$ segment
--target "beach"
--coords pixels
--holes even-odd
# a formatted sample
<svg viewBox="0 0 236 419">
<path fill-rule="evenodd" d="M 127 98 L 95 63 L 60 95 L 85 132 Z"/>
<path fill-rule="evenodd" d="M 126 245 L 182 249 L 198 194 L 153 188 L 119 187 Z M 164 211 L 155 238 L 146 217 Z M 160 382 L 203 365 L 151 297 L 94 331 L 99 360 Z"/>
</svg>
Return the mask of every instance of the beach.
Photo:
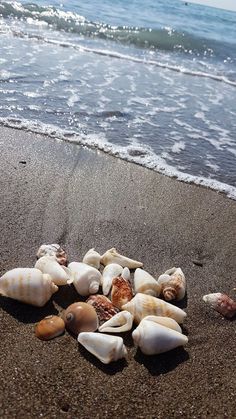
<svg viewBox="0 0 236 419">
<path fill-rule="evenodd" d="M 203 187 L 183 183 L 132 163 L 127 162 L 103 153 L 29 132 L 0 127 L 1 166 L 1 255 L 0 262 L 1 274 L 15 267 L 34 267 L 38 247 L 44 243 L 59 243 L 68 251 L 70 261 L 81 261 L 87 250 L 93 247 L 101 254 L 111 247 L 130 257 L 142 261 L 146 270 L 156 277 L 172 266 L 181 266 L 187 279 L 187 297 L 179 305 L 188 313 L 182 329 L 189 339 L 187 346 L 156 356 L 145 356 L 133 345 L 130 332 L 123 335 L 128 351 L 128 360 L 104 365 L 79 345 L 69 333 L 48 342 L 39 341 L 34 335 L 34 325 L 46 315 L 60 313 L 71 303 L 81 299 L 72 286 L 62 287 L 42 309 L 0 297 L 1 338 L 0 343 L 1 375 L 0 418 L 60 418 L 112 418 L 116 417 L 157 418 L 234 418 L 236 409 L 235 339 L 235 320 L 229 321 L 205 305 L 202 296 L 211 292 L 224 292 L 234 297 L 236 261 L 235 255 L 236 237 L 236 202 L 221 194 Z"/>
</svg>

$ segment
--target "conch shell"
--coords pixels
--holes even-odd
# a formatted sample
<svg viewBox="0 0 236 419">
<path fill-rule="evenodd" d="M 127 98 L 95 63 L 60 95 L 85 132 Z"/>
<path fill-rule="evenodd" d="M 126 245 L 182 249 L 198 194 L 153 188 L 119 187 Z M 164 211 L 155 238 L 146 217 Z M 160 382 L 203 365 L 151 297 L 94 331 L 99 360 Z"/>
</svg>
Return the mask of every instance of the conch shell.
<svg viewBox="0 0 236 419">
<path fill-rule="evenodd" d="M 134 277 L 134 288 L 135 294 L 140 293 L 142 293 L 156 297 L 158 297 L 160 293 L 161 289 L 160 285 L 157 282 L 149 273 L 142 269 L 138 268 L 135 270 Z"/>
<path fill-rule="evenodd" d="M 154 322 L 143 319 L 137 328 L 133 331 L 132 336 L 134 341 L 140 348 L 143 353 L 147 355 L 154 355 L 166 352 L 180 346 L 184 345 L 188 342 L 188 338 L 184 335 L 172 329 L 166 327 Z"/>
<path fill-rule="evenodd" d="M 96 269 L 84 263 L 75 262 L 71 262 L 68 266 L 72 273 L 74 279 L 73 280 L 73 284 L 75 287 L 78 293 L 82 296 L 87 296 L 91 294 L 94 294 L 98 292 L 101 280 L 101 273 Z"/>
<path fill-rule="evenodd" d="M 86 253 L 83 259 L 83 263 L 85 263 L 97 269 L 101 268 L 100 267 L 100 265 L 101 255 L 92 248 Z"/>
<path fill-rule="evenodd" d="M 125 304 L 133 298 L 133 294 L 130 282 L 121 277 L 117 277 L 113 279 L 112 283 L 111 300 L 113 305 L 120 309 Z"/>
<path fill-rule="evenodd" d="M 178 323 L 173 319 L 169 317 L 157 316 L 151 315 L 143 318 L 143 320 L 148 321 L 152 321 L 161 325 L 167 327 L 176 331 L 180 333 L 182 333 L 182 330 Z"/>
<path fill-rule="evenodd" d="M 61 317 L 53 315 L 51 315 L 46 317 L 38 323 L 35 327 L 35 336 L 42 340 L 49 340 L 54 338 L 64 333 L 65 329 L 65 323 Z"/>
<path fill-rule="evenodd" d="M 105 364 L 107 364 L 113 361 L 116 361 L 127 356 L 127 351 L 122 338 L 117 336 L 106 335 L 101 333 L 84 332 L 79 334 L 78 338 L 78 342 L 84 346 L 85 348 L 102 362 Z"/>
<path fill-rule="evenodd" d="M 37 258 L 41 258 L 43 256 L 47 255 L 51 256 L 55 256 L 57 261 L 60 265 L 64 265 L 67 266 L 68 260 L 67 254 L 66 253 L 64 249 L 58 244 L 47 244 L 49 245 L 44 244 L 42 245 L 41 245 L 37 252 Z"/>
<path fill-rule="evenodd" d="M 128 267 L 129 269 L 133 269 L 144 266 L 143 265 L 143 263 L 131 259 L 119 254 L 115 248 L 111 248 L 102 255 L 101 259 L 101 263 L 105 266 L 111 263 L 116 263 L 122 266 L 123 267 Z"/>
<path fill-rule="evenodd" d="M 63 315 L 66 327 L 69 331 L 76 335 L 77 335 L 81 332 L 93 332 L 97 330 L 98 326 L 98 317 L 96 312 L 94 308 L 89 304 L 82 302 L 77 302 L 70 305 L 65 311 Z"/>
<path fill-rule="evenodd" d="M 35 265 L 35 268 L 39 269 L 42 273 L 47 274 L 51 276 L 53 282 L 57 285 L 66 285 L 71 279 L 71 274 L 70 270 L 66 267 L 58 263 L 55 256 L 53 256 L 45 255 L 38 259 Z"/>
<path fill-rule="evenodd" d="M 158 281 L 157 281 L 161 288 L 161 292 L 165 300 L 168 301 L 174 300 L 174 299 L 178 301 L 184 298 L 186 291 L 186 282 L 184 274 L 181 268 L 172 268 L 164 273 L 164 274 L 159 276 Z"/>
<path fill-rule="evenodd" d="M 131 330 L 133 323 L 133 318 L 132 314 L 127 311 L 121 311 L 114 316 L 103 324 L 103 325 L 98 328 L 99 332 L 110 333 L 118 333 L 125 332 Z"/>
<path fill-rule="evenodd" d="M 51 297 L 59 288 L 53 283 L 51 278 L 49 274 L 44 274 L 39 270 L 35 268 L 16 268 L 5 273 L 0 279 L 0 294 L 14 299 L 25 303 L 40 307 L 44 306 Z"/>
<path fill-rule="evenodd" d="M 177 307 L 158 298 L 144 294 L 138 293 L 133 299 L 126 304 L 122 306 L 122 310 L 128 310 L 134 317 L 134 322 L 139 323 L 145 317 L 149 315 L 154 315 L 166 317 L 170 317 L 177 321 L 178 323 L 182 323 L 186 316 L 186 313 L 181 309 Z"/>
<path fill-rule="evenodd" d="M 89 304 L 93 306 L 97 313 L 100 325 L 107 321 L 108 320 L 115 315 L 116 315 L 119 310 L 112 303 L 106 296 L 102 295 L 92 295 L 85 301 Z"/>
<path fill-rule="evenodd" d="M 116 263 L 111 263 L 105 267 L 103 271 L 101 280 L 103 293 L 104 295 L 108 295 L 110 291 L 112 284 L 112 279 L 122 274 L 123 272 L 123 267 L 120 265 Z"/>
<path fill-rule="evenodd" d="M 206 295 L 203 296 L 203 300 L 213 308 L 227 318 L 232 318 L 236 313 L 236 302 L 229 297 L 228 295 L 221 293 L 214 293 Z"/>
</svg>

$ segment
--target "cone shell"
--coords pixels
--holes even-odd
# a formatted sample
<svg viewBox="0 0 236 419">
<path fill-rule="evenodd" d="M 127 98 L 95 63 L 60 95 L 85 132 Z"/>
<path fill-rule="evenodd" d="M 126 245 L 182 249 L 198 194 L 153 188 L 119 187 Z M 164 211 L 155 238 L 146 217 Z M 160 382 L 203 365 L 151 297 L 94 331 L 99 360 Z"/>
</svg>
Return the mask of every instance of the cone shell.
<svg viewBox="0 0 236 419">
<path fill-rule="evenodd" d="M 111 263 L 105 267 L 103 271 L 101 280 L 103 293 L 104 295 L 108 295 L 110 291 L 112 284 L 112 280 L 123 273 L 123 267 L 120 265 L 116 263 Z"/>
<path fill-rule="evenodd" d="M 94 294 L 98 292 L 101 281 L 101 273 L 96 269 L 84 263 L 73 262 L 68 265 L 69 270 L 70 269 L 74 279 L 73 280 L 73 284 L 75 287 L 78 293 L 82 296 L 87 296 L 91 294 Z"/>
<path fill-rule="evenodd" d="M 236 302 L 229 297 L 228 295 L 221 293 L 214 293 L 203 296 L 203 300 L 213 308 L 227 318 L 231 318 L 236 315 Z"/>
<path fill-rule="evenodd" d="M 123 278 L 121 277 L 117 277 L 113 279 L 112 283 L 111 300 L 113 305 L 120 309 L 125 304 L 133 298 L 133 294 L 132 289 L 130 283 Z"/>
<path fill-rule="evenodd" d="M 44 244 L 42 245 L 41 245 L 37 252 L 37 257 L 38 259 L 45 255 L 54 256 L 56 257 L 57 262 L 61 265 L 67 266 L 68 262 L 68 257 L 64 249 L 58 244 L 47 244 L 49 245 Z"/>
<path fill-rule="evenodd" d="M 86 253 L 83 259 L 83 263 L 85 263 L 97 269 L 101 268 L 100 267 L 100 265 L 101 255 L 92 248 Z"/>
<path fill-rule="evenodd" d="M 80 333 L 78 337 L 78 342 L 82 345 L 91 353 L 95 356 L 102 362 L 105 364 L 107 364 L 113 361 L 116 361 L 127 356 L 127 351 L 122 338 L 117 336 L 106 335 L 101 333 Z"/>
<path fill-rule="evenodd" d="M 115 315 L 119 311 L 112 303 L 108 298 L 103 295 L 95 295 L 89 297 L 86 302 L 92 306 L 94 307 L 98 316 L 99 322 L 100 325 L 107 321 L 108 320 Z"/>
<path fill-rule="evenodd" d="M 35 268 L 16 268 L 5 273 L 0 279 L 0 293 L 3 295 L 25 303 L 40 307 L 44 306 L 51 297 L 59 288 L 53 283 L 51 278 L 49 274 L 44 274 L 39 270 Z"/>
<path fill-rule="evenodd" d="M 132 336 L 135 344 L 139 346 L 142 352 L 147 355 L 154 355 L 166 352 L 180 346 L 184 345 L 188 342 L 188 338 L 184 335 L 176 331 L 154 322 L 143 319 L 137 328 L 133 331 Z"/>
<path fill-rule="evenodd" d="M 108 333 L 118 333 L 125 332 L 131 330 L 133 323 L 133 318 L 132 314 L 127 311 L 121 311 L 114 316 L 106 322 L 101 326 L 98 328 L 99 332 Z"/>
<path fill-rule="evenodd" d="M 101 263 L 105 266 L 111 263 L 116 263 L 122 266 L 123 267 L 128 267 L 129 269 L 133 269 L 144 266 L 143 265 L 143 263 L 131 259 L 119 254 L 115 248 L 111 248 L 102 255 L 101 259 Z"/>
<path fill-rule="evenodd" d="M 159 277 L 157 281 L 161 288 L 161 292 L 163 296 L 166 301 L 176 300 L 178 301 L 184 298 L 186 291 L 186 282 L 184 274 L 181 268 L 172 268 Z"/>
<path fill-rule="evenodd" d="M 58 263 L 55 256 L 53 256 L 45 255 L 37 260 L 36 265 L 35 263 L 35 268 L 39 269 L 42 273 L 47 274 L 51 276 L 53 282 L 57 285 L 65 285 L 70 281 L 71 275 L 70 270 L 66 267 Z"/>
<path fill-rule="evenodd" d="M 161 287 L 157 282 L 149 273 L 142 269 L 138 268 L 135 270 L 134 277 L 134 290 L 135 294 L 140 293 L 142 293 L 156 297 L 158 297 L 160 293 L 161 289 Z"/>
<path fill-rule="evenodd" d="M 151 316 L 153 315 L 145 317 L 144 318 L 143 320 L 150 321 L 152 321 L 159 324 L 171 329 L 172 329 L 180 333 L 182 333 L 182 330 L 178 323 L 173 319 L 169 317 L 155 316 Z"/>
<path fill-rule="evenodd" d="M 58 317 L 60 316 L 51 315 L 46 317 L 38 323 L 35 327 L 35 336 L 42 340 L 49 340 L 54 338 L 64 333 L 65 329 L 65 323 L 62 318 Z"/>
<path fill-rule="evenodd" d="M 82 302 L 77 302 L 72 304 L 64 311 L 63 318 L 65 322 L 66 328 L 75 335 L 77 335 L 81 332 L 93 332 L 97 330 L 98 326 L 98 317 L 96 312 L 94 308 L 89 304 Z"/>
<path fill-rule="evenodd" d="M 133 299 L 126 304 L 122 306 L 122 310 L 128 310 L 134 317 L 134 322 L 139 323 L 145 317 L 151 315 L 161 316 L 166 317 L 170 317 L 177 321 L 178 323 L 182 323 L 186 316 L 186 313 L 181 309 L 158 298 L 144 294 L 138 293 Z"/>
</svg>

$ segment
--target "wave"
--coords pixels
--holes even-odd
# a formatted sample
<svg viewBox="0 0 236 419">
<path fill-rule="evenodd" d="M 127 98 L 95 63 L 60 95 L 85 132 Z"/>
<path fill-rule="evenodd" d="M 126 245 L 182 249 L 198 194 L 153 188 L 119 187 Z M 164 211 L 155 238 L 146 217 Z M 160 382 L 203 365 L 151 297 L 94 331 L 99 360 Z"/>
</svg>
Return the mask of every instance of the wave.
<svg viewBox="0 0 236 419">
<path fill-rule="evenodd" d="M 11 128 L 23 130 L 47 136 L 59 140 L 76 144 L 81 146 L 103 151 L 104 152 L 127 161 L 133 162 L 140 165 L 172 178 L 175 178 L 186 183 L 192 183 L 206 187 L 225 194 L 231 199 L 236 200 L 236 187 L 211 179 L 182 172 L 166 163 L 164 159 L 153 152 L 151 148 L 146 145 L 136 144 L 131 144 L 127 147 L 118 146 L 114 144 L 109 143 L 103 135 L 92 134 L 86 135 L 82 133 L 81 134 L 71 131 L 67 131 L 53 125 L 42 123 L 38 121 L 29 121 L 25 119 L 15 118 L 6 118 L 0 117 L 0 125 Z"/>
<path fill-rule="evenodd" d="M 43 7 L 33 4 L 22 4 L 18 2 L 3 2 L 0 3 L 0 14 L 4 19 L 8 18 L 28 20 L 31 24 L 34 23 L 43 22 L 56 30 L 78 34 L 82 36 L 115 41 L 124 44 L 130 44 L 138 47 L 168 51 L 178 51 L 192 54 L 227 57 L 229 49 L 232 52 L 233 45 L 208 39 L 197 37 L 189 33 L 167 28 L 154 29 L 152 28 L 143 28 L 128 26 L 112 26 L 108 24 L 93 22 L 86 20 L 86 18 L 73 12 L 66 12 L 51 6 Z"/>
</svg>

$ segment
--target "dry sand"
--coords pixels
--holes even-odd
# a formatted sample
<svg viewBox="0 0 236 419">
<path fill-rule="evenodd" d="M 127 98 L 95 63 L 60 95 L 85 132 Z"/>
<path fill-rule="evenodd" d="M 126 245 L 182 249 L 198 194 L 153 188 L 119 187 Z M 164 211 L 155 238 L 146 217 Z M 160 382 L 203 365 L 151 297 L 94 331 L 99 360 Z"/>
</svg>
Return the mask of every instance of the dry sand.
<svg viewBox="0 0 236 419">
<path fill-rule="evenodd" d="M 55 313 L 80 298 L 74 290 L 63 287 L 43 309 L 25 305 L 0 296 L 0 363 L 1 371 L 0 418 L 164 418 L 236 418 L 236 391 L 235 320 L 229 321 L 206 306 L 202 299 L 202 294 L 221 291 L 233 294 L 232 288 L 236 286 L 235 274 L 236 270 L 236 203 L 217 193 L 204 188 L 178 182 L 136 165 L 125 162 L 107 155 L 29 133 L 1 127 L 0 134 L 1 162 L 1 197 L 0 274 L 17 266 L 34 266 L 36 252 L 40 244 L 58 242 L 66 248 L 72 260 L 80 260 L 89 248 L 94 247 L 101 253 L 113 246 L 129 256 L 143 261 L 147 270 L 155 276 L 173 266 L 181 266 L 186 275 L 188 286 L 187 297 L 182 304 L 188 315 L 183 329 L 189 338 L 188 346 L 158 356 L 147 357 L 134 347 L 129 333 L 125 334 L 124 341 L 128 348 L 128 362 L 122 361 L 106 366 L 78 346 L 78 342 L 67 333 L 51 342 L 42 342 L 34 336 L 34 324 L 46 315 Z"/>
</svg>

